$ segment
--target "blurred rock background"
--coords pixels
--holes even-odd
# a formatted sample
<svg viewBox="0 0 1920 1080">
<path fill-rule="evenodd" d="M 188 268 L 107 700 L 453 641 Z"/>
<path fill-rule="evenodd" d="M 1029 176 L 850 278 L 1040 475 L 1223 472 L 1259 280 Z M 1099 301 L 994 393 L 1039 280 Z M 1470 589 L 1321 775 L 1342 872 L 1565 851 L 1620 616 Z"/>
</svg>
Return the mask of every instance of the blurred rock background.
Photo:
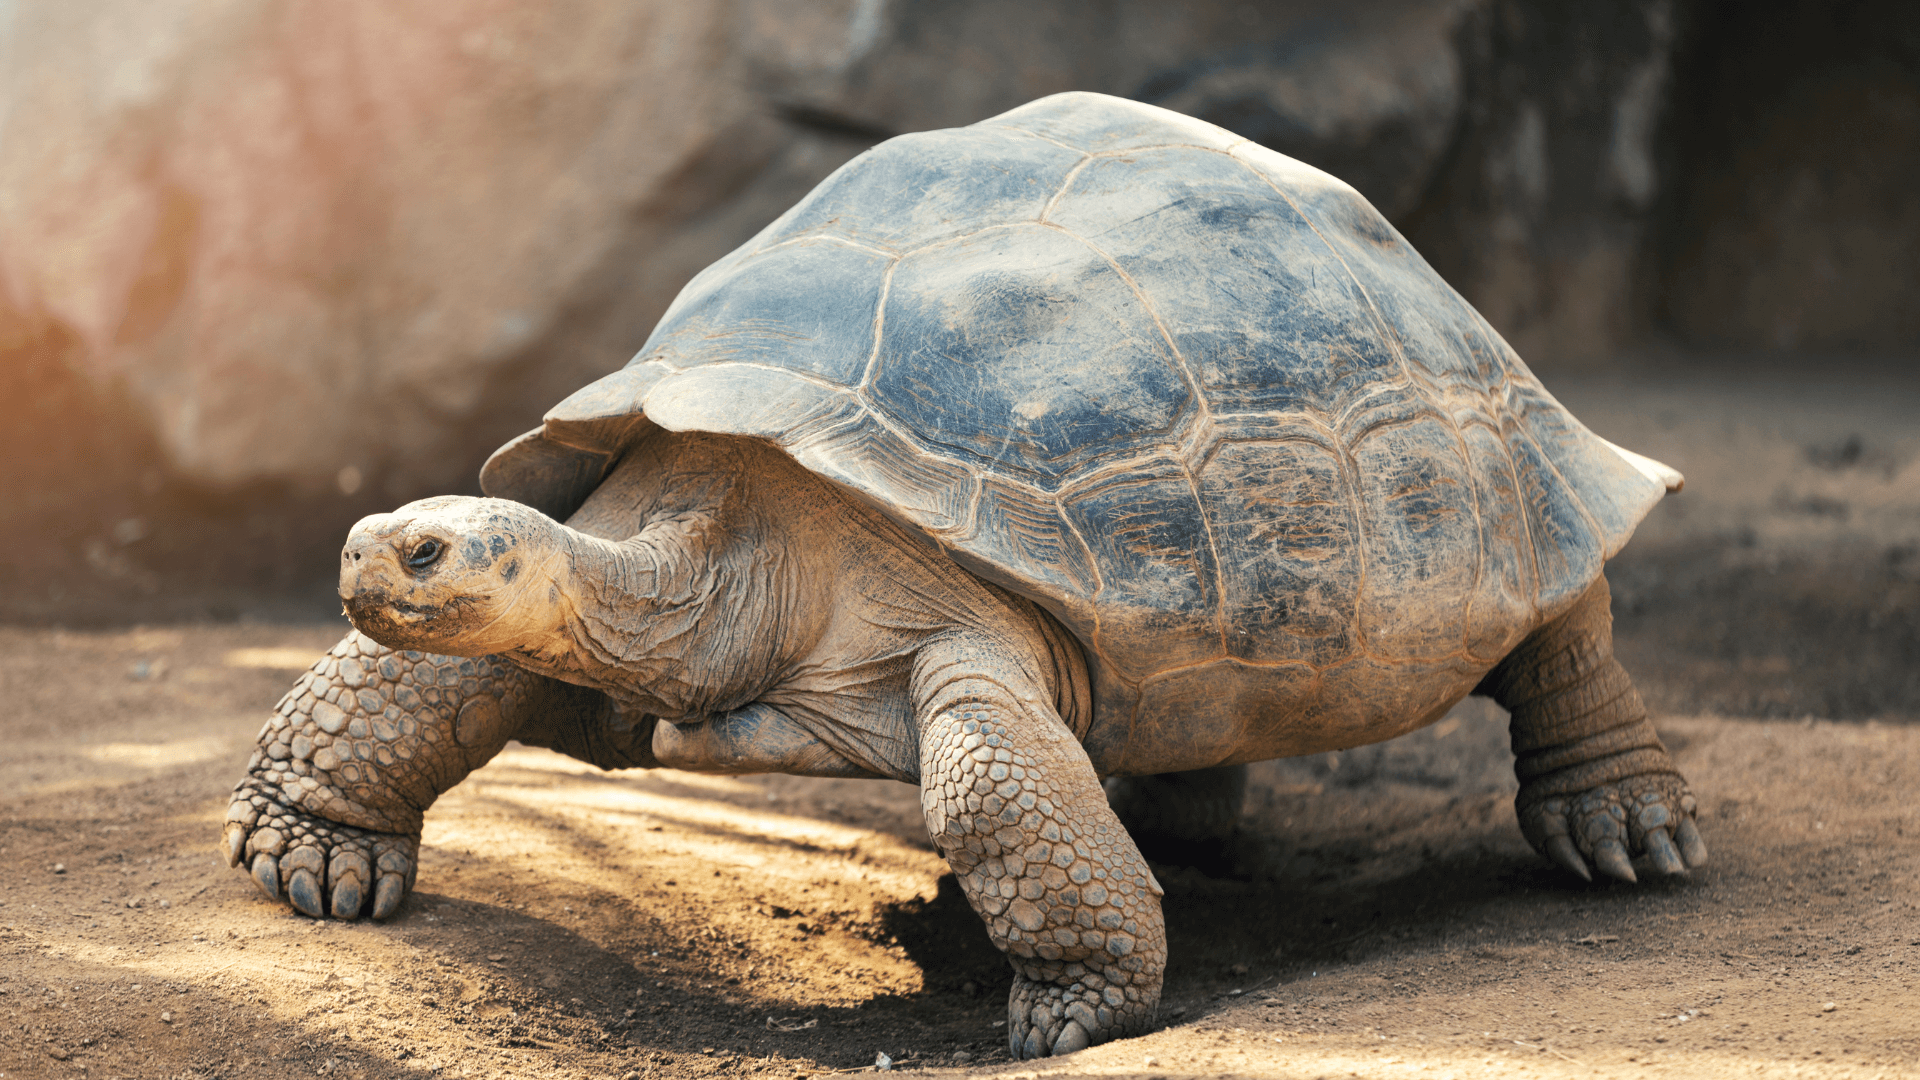
<svg viewBox="0 0 1920 1080">
<path fill-rule="evenodd" d="M 0 617 L 74 621 L 230 615 L 281 595 L 324 604 L 340 535 L 357 516 L 432 492 L 470 491 L 484 456 L 577 386 L 625 362 L 682 284 L 868 145 L 898 132 L 969 123 L 1051 92 L 1085 88 L 1145 100 L 1216 122 L 1346 178 L 1367 195 L 1553 384 L 1641 372 L 1681 378 L 1705 357 L 1753 356 L 1800 368 L 1842 356 L 1880 358 L 1907 372 L 1920 338 L 1920 7 L 1888 0 L 1306 0 L 1255 2 L 1100 0 L 479 0 L 454 6 L 342 0 L 2 0 L 0 10 L 0 476 Z M 1911 481 L 1905 450 L 1874 443 L 1861 453 Z"/>
</svg>

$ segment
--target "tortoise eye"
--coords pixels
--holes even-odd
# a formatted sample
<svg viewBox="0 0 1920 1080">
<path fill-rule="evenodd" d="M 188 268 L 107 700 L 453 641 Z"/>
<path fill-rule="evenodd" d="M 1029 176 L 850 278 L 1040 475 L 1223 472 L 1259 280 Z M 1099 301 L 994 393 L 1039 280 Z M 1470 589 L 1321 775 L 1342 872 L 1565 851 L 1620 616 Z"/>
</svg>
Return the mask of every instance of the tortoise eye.
<svg viewBox="0 0 1920 1080">
<path fill-rule="evenodd" d="M 444 551 L 444 546 L 439 540 L 429 538 L 416 546 L 406 560 L 408 566 L 415 570 L 423 570 L 437 561 Z"/>
</svg>

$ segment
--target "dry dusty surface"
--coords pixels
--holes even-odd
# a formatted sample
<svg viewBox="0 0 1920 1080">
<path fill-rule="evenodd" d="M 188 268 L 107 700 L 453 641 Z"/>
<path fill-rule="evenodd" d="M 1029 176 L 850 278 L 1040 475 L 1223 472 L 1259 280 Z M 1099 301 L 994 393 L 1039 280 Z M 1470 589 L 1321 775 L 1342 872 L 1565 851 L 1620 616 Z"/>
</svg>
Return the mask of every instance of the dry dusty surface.
<svg viewBox="0 0 1920 1080">
<path fill-rule="evenodd" d="M 1622 647 L 1697 793 L 1714 861 L 1687 879 L 1586 886 L 1532 855 L 1515 828 L 1501 715 L 1475 700 L 1423 733 L 1378 747 L 1260 766 L 1238 864 L 1222 873 L 1161 866 L 1172 951 L 1161 1030 L 1047 1063 L 1008 1062 L 1000 1036 L 1008 973 L 924 837 L 915 791 L 892 783 L 605 773 L 517 745 L 444 799 L 429 816 L 417 893 L 389 924 L 321 924 L 267 903 L 214 853 L 226 796 L 270 707 L 301 666 L 338 637 L 337 621 L 239 620 L 75 630 L 44 624 L 0 628 L 0 1077 L 796 1077 L 869 1069 L 883 1053 L 896 1067 L 946 1075 L 1345 1076 L 1920 1076 L 1920 507 L 1913 386 L 1817 382 L 1561 381 L 1553 385 L 1598 431 L 1689 471 L 1689 490 L 1657 514 L 1613 571 Z"/>
</svg>

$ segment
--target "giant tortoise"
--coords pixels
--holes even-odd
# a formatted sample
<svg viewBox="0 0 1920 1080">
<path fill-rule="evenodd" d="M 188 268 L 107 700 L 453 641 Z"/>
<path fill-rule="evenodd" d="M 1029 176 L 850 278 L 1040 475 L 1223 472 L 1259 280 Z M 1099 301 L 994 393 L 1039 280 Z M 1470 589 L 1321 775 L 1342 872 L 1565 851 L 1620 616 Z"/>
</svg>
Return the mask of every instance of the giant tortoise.
<svg viewBox="0 0 1920 1080">
<path fill-rule="evenodd" d="M 930 833 L 1015 972 L 1007 1034 L 1015 1056 L 1048 1056 L 1144 1030 L 1153 1020 L 1166 956 L 1159 886 L 1126 825 L 1164 837 L 1217 836 L 1246 762 L 1371 744 L 1426 726 L 1473 692 L 1511 711 L 1522 832 L 1570 872 L 1634 879 L 1633 855 L 1668 874 L 1705 859 L 1691 797 L 1612 650 L 1604 565 L 1680 475 L 1596 437 L 1552 398 L 1512 350 L 1358 193 L 1335 178 L 1209 124 L 1122 99 L 1072 92 L 967 127 L 902 136 L 864 153 L 684 289 L 632 363 L 572 395 L 485 464 L 482 497 L 432 497 L 359 522 L 343 548 L 339 592 L 355 629 L 281 700 L 231 804 L 224 849 L 269 895 L 315 917 L 393 916 L 413 882 L 423 809 L 513 738 L 605 766 L 901 779 L 919 786 Z"/>
</svg>

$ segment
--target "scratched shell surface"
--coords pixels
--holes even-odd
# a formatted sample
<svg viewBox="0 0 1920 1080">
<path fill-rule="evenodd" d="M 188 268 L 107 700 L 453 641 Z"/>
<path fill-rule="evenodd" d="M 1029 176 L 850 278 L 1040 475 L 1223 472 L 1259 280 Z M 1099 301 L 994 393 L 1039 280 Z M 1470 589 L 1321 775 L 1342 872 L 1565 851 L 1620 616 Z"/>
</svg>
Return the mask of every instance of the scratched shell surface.
<svg viewBox="0 0 1920 1080">
<path fill-rule="evenodd" d="M 628 367 L 579 391 L 488 464 L 488 491 L 564 509 L 597 480 L 596 458 L 645 425 L 759 436 L 942 545 L 963 567 L 1043 603 L 1087 645 L 1099 701 L 1096 759 L 1114 769 L 1202 765 L 1381 739 L 1438 715 L 1523 637 L 1583 593 L 1667 486 L 1588 431 L 1546 392 L 1509 347 L 1355 190 L 1326 174 L 1205 123 L 1135 102 L 1076 92 L 1050 97 L 971 127 L 896 137 L 847 164 L 777 222 L 690 282 Z"/>
</svg>

